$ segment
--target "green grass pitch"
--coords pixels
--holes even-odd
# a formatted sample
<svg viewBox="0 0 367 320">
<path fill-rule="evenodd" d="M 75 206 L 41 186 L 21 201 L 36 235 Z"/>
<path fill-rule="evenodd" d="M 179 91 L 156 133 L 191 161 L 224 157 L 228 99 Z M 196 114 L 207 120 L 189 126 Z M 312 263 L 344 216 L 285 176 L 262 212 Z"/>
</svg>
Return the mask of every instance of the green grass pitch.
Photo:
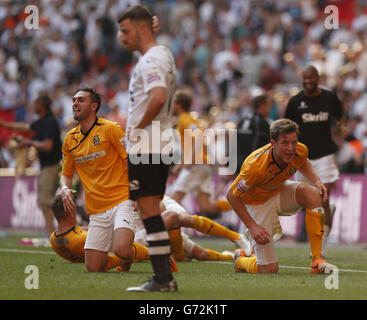
<svg viewBox="0 0 367 320">
<path fill-rule="evenodd" d="M 292 242 L 282 241 L 277 242 L 276 248 L 281 268 L 276 275 L 254 275 L 234 272 L 232 262 L 186 262 L 178 263 L 178 272 L 174 274 L 180 290 L 174 293 L 129 293 L 124 290 L 128 287 L 141 284 L 152 275 L 151 263 L 145 262 L 134 264 L 128 273 L 117 273 L 112 270 L 107 273 L 87 273 L 83 264 L 69 263 L 53 253 L 52 248 L 21 246 L 20 238 L 31 235 L 9 232 L 9 236 L 0 238 L 0 300 L 7 300 L 147 300 L 292 300 L 367 300 L 367 245 L 328 245 L 328 262 L 335 264 L 339 269 L 337 280 L 333 279 L 334 288 L 326 289 L 327 275 L 310 275 L 309 244 L 296 244 Z M 214 238 L 195 239 L 203 247 L 220 251 L 237 249 L 232 243 L 224 239 Z M 25 281 L 30 274 L 25 272 L 28 265 L 35 265 L 38 270 L 38 289 L 26 289 Z M 32 234 L 33 238 L 40 235 Z"/>
</svg>

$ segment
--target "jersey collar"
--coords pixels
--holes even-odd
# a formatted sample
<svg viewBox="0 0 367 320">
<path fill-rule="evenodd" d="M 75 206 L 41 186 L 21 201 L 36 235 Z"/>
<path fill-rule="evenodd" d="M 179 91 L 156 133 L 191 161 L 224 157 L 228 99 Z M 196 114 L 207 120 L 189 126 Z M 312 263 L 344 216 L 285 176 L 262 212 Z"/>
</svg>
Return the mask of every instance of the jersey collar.
<svg viewBox="0 0 367 320">
<path fill-rule="evenodd" d="M 60 234 L 56 234 L 56 230 L 54 233 L 55 237 L 59 237 L 63 236 L 67 234 L 75 229 L 75 226 L 73 226 L 73 227 L 66 231 Z"/>
<path fill-rule="evenodd" d="M 70 150 L 68 151 L 71 152 L 80 146 L 81 144 L 87 137 L 94 127 L 95 125 L 99 126 L 103 124 L 99 123 L 98 122 L 99 118 L 97 116 L 95 121 L 91 127 L 88 131 L 84 133 L 79 125 L 79 128 L 80 132 L 83 136 L 83 137 L 77 145 Z M 78 133 L 77 131 L 76 133 Z"/>
<path fill-rule="evenodd" d="M 84 133 L 80 127 L 80 131 L 85 137 L 89 135 L 89 134 L 92 130 L 96 124 L 99 124 L 97 123 L 99 119 L 96 115 L 96 118 L 93 124 L 89 129 L 89 130 Z"/>
<path fill-rule="evenodd" d="M 275 149 L 271 148 L 271 156 L 272 160 L 269 164 L 269 166 L 273 164 L 275 164 L 280 170 L 281 168 L 281 171 L 285 170 L 288 166 L 288 165 L 285 167 L 281 167 L 277 162 L 275 159 L 273 154 L 274 150 Z"/>
</svg>

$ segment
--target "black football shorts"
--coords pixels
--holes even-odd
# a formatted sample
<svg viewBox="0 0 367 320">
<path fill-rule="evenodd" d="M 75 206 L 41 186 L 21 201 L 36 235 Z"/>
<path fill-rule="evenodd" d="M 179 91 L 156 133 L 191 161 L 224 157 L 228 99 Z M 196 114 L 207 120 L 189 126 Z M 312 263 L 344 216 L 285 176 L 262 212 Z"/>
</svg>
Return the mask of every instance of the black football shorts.
<svg viewBox="0 0 367 320">
<path fill-rule="evenodd" d="M 129 156 L 128 161 L 128 170 L 129 182 L 130 200 L 136 200 L 145 196 L 160 196 L 162 199 L 165 193 L 167 178 L 168 178 L 169 170 L 170 165 L 166 164 L 161 161 L 157 162 L 157 161 L 152 162 L 152 158 L 157 159 L 157 156 L 160 160 L 160 155 L 155 155 L 149 154 L 149 159 L 148 163 L 142 163 L 134 164 L 131 160 Z"/>
</svg>

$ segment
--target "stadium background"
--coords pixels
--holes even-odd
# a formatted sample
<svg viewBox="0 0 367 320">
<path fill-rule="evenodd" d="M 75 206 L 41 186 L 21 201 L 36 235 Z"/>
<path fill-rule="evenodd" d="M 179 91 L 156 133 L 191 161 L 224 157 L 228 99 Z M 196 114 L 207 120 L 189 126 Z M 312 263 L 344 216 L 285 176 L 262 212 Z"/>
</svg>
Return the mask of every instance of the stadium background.
<svg viewBox="0 0 367 320">
<path fill-rule="evenodd" d="M 130 71 L 135 61 L 134 57 L 122 48 L 116 37 L 116 16 L 129 4 L 146 3 L 161 20 L 158 41 L 170 47 L 175 56 L 178 72 L 178 86 L 191 89 L 194 96 L 193 113 L 205 128 L 233 128 L 241 116 L 251 111 L 251 98 L 264 91 L 272 97 L 271 119 L 275 120 L 282 116 L 287 99 L 301 89 L 300 72 L 306 65 L 313 64 L 320 70 L 322 83 L 338 93 L 348 118 L 348 137 L 342 137 L 335 131 L 334 136 L 339 145 L 338 164 L 343 176 L 330 200 L 338 205 L 331 237 L 332 241 L 352 242 L 367 241 L 367 177 L 367 92 L 367 0 L 333 1 L 295 0 L 289 1 L 251 0 L 189 1 L 178 0 L 158 1 L 128 1 L 124 0 L 76 1 L 0 1 L 0 118 L 10 121 L 31 121 L 36 119 L 30 104 L 40 90 L 47 90 L 53 97 L 53 108 L 62 129 L 62 137 L 74 124 L 71 111 L 71 96 L 80 83 L 87 83 L 95 87 L 103 96 L 100 116 L 117 121 L 124 127 L 128 93 L 127 88 Z M 15 156 L 8 143 L 13 133 L 0 127 L 1 154 L 0 201 L 1 205 L 0 228 L 43 228 L 43 218 L 35 203 L 35 175 L 39 165 L 34 152 L 29 152 L 27 175 L 16 180 L 14 176 Z M 25 7 L 33 3 L 39 10 L 39 29 L 25 29 Z M 324 10 L 329 4 L 338 6 L 339 28 L 327 29 L 324 24 L 327 15 Z M 301 219 L 300 215 L 283 220 L 283 232 L 295 237 L 300 229 Z M 239 220 L 232 212 L 222 217 L 221 223 L 239 228 Z M 223 192 L 227 182 L 216 176 L 218 195 Z M 192 198 L 186 197 L 185 204 L 195 213 L 196 207 Z"/>
</svg>

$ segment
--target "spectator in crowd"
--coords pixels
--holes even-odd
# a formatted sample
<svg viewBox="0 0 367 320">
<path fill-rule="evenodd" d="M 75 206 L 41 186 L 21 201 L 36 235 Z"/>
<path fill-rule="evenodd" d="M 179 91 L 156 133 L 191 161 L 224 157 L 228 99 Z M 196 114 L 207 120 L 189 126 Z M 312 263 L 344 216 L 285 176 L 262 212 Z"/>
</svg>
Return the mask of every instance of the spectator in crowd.
<svg viewBox="0 0 367 320">
<path fill-rule="evenodd" d="M 31 123 L 15 122 L 7 122 L 0 120 L 0 126 L 21 132 L 27 132 L 33 135 L 32 139 L 23 138 L 19 145 L 24 145 L 33 146 L 37 149 L 41 168 L 37 181 L 37 202 L 39 207 L 42 211 L 46 222 L 46 230 L 50 236 L 54 230 L 53 217 L 51 207 L 53 198 L 57 189 L 57 182 L 59 165 L 61 158 L 61 148 L 60 129 L 58 123 L 51 110 L 52 100 L 46 93 L 37 97 L 34 103 L 34 111 L 38 114 L 39 119 Z"/>
<path fill-rule="evenodd" d="M 268 119 L 271 107 L 271 100 L 266 94 L 262 94 L 253 99 L 253 105 L 254 113 L 249 117 L 245 117 L 240 120 L 237 127 L 237 173 L 239 173 L 243 162 L 250 153 L 268 143 L 270 140 L 269 132 L 270 126 Z"/>
<path fill-rule="evenodd" d="M 193 111 L 197 112 L 200 118 L 208 118 L 207 125 L 224 124 L 223 116 L 229 106 L 225 103 L 227 98 L 242 100 L 242 91 L 260 89 L 274 98 L 274 107 L 269 116 L 274 120 L 283 115 L 286 102 L 301 89 L 300 74 L 304 67 L 314 62 L 320 68 L 323 84 L 336 91 L 345 109 L 348 121 L 357 121 L 358 125 L 349 126 L 349 134 L 363 143 L 362 157 L 366 159 L 367 122 L 366 99 L 367 28 L 365 28 L 367 5 L 365 1 L 355 0 L 350 12 L 341 13 L 337 29 L 326 29 L 324 23 L 327 16 L 324 9 L 331 1 L 220 0 L 172 0 L 168 1 L 149 1 L 156 16 L 170 18 L 164 19 L 156 40 L 171 48 L 177 66 L 179 87 L 190 87 L 193 91 Z M 116 28 L 111 23 L 127 6 L 148 2 L 140 0 L 102 0 L 98 1 L 58 0 L 54 1 L 39 1 L 37 5 L 40 16 L 38 30 L 29 30 L 24 27 L 24 2 L 4 3 L 0 7 L 0 118 L 18 120 L 23 115 L 25 121 L 32 120 L 32 110 L 28 107 L 41 90 L 68 92 L 68 88 L 73 88 L 72 93 L 83 82 L 99 89 L 106 104 L 100 109 L 107 113 L 110 100 L 115 99 L 121 112 L 125 112 L 126 87 L 122 82 L 123 75 L 130 76 L 135 56 L 120 46 L 116 35 Z M 57 112 L 61 105 L 56 100 L 52 106 L 58 118 L 63 136 L 69 129 L 70 117 Z M 224 68 L 217 68 L 218 58 L 225 61 Z M 333 1 L 338 7 L 343 3 Z M 1 137 L 5 147 L 7 141 Z M 238 108 L 241 113 L 245 108 Z"/>
</svg>

